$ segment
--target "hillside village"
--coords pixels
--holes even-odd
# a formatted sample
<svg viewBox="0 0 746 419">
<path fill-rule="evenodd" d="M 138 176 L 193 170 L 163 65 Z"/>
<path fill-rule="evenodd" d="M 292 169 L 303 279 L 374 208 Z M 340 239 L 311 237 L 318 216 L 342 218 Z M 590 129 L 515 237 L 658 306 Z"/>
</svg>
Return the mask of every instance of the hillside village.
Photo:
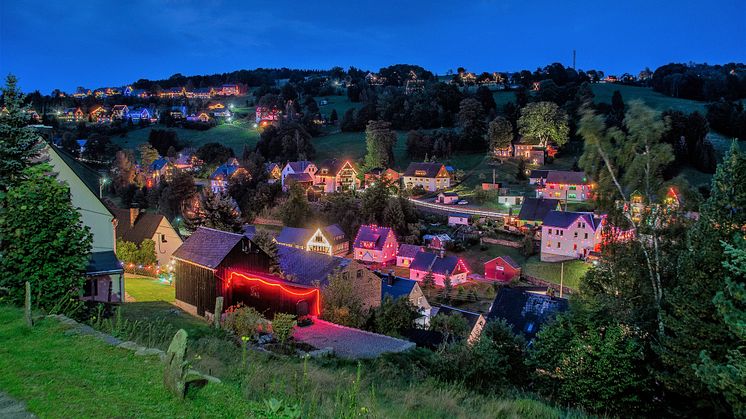
<svg viewBox="0 0 746 419">
<path fill-rule="evenodd" d="M 657 356 L 649 336 L 683 336 L 687 328 L 684 314 L 668 312 L 676 299 L 701 297 L 675 280 L 676 270 L 706 266 L 708 281 L 720 281 L 738 264 L 729 261 L 739 243 L 731 238 L 742 228 L 742 196 L 723 186 L 740 178 L 745 159 L 735 144 L 723 154 L 707 136 L 707 122 L 717 105 L 709 105 L 707 115 L 655 109 L 621 95 L 625 88 L 649 90 L 666 68 L 618 77 L 594 70 L 584 72 L 556 63 L 534 72 L 474 74 L 462 68 L 441 77 L 414 65 L 389 66 L 374 73 L 353 68 L 326 71 L 254 70 L 253 80 L 227 75 L 136 82 L 131 85 L 22 96 L 9 76 L 0 121 L 27 144 L 22 170 L 6 178 L 33 191 L 35 181 L 49 190 L 30 197 L 8 184 L 5 219 L 20 215 L 1 232 L 26 231 L 39 235 L 5 262 L 9 280 L 0 281 L 2 304 L 33 300 L 38 313 L 67 316 L 146 352 L 172 354 L 173 325 L 191 324 L 189 346 L 209 335 L 219 349 L 188 346 L 215 361 L 223 351 L 236 355 L 214 367 L 193 357 L 206 382 L 236 379 L 225 370 L 244 369 L 247 355 L 301 359 L 372 360 L 404 376 L 422 365 L 423 377 L 485 395 L 535 385 L 542 400 L 593 414 L 644 415 L 660 409 L 660 385 L 675 390 L 677 402 L 689 391 L 672 383 L 651 385 L 640 359 Z M 29 276 L 17 261 L 37 253 L 44 262 L 53 258 L 32 245 L 51 237 L 28 210 L 26 202 L 50 200 L 63 196 L 55 209 L 69 221 L 54 221 L 76 245 L 54 247 L 66 264 L 49 271 L 71 282 L 54 286 L 45 272 Z M 624 360 L 609 373 L 609 380 L 628 379 L 614 396 L 578 401 L 569 393 L 587 377 L 605 372 L 561 371 L 569 363 L 583 364 L 569 352 L 599 345 L 608 353 L 587 352 L 602 364 Z M 699 349 L 676 359 L 659 360 L 668 372 L 700 360 Z M 679 244 L 691 238 L 704 247 L 727 245 L 692 255 Z M 610 103 L 596 103 L 594 91 L 614 90 Z M 746 70 L 740 64 L 728 70 L 746 87 Z M 728 231 L 700 238 L 723 218 Z M 702 304 L 714 315 L 713 295 Z M 131 330 L 114 326 L 124 316 Z M 618 395 L 644 393 L 633 401 Z M 738 341 L 721 327 L 726 342 Z M 688 371 L 681 380 L 696 380 Z"/>
</svg>

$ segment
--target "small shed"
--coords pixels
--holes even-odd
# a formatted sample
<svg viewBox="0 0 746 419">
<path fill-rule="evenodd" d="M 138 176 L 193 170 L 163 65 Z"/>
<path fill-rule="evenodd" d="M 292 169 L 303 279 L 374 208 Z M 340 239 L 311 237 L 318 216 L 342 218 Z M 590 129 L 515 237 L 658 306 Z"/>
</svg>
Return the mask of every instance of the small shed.
<svg viewBox="0 0 746 419">
<path fill-rule="evenodd" d="M 459 200 L 459 196 L 457 193 L 451 192 L 440 192 L 436 198 L 436 202 L 442 204 L 451 205 L 449 204 L 454 204 Z"/>
<path fill-rule="evenodd" d="M 465 225 L 469 225 L 469 216 L 468 214 L 460 213 L 450 213 L 448 216 L 448 225 L 450 226 Z"/>
<path fill-rule="evenodd" d="M 506 282 L 511 280 L 521 274 L 521 267 L 509 256 L 499 256 L 489 261 L 485 262 L 484 267 L 485 278 L 491 280 Z"/>
</svg>

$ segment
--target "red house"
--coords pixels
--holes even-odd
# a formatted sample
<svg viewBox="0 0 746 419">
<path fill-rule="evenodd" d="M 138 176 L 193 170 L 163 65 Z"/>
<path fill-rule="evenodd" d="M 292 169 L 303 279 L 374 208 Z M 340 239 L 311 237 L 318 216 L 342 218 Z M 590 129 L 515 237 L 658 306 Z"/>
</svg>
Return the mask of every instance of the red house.
<svg viewBox="0 0 746 419">
<path fill-rule="evenodd" d="M 374 225 L 361 225 L 356 236 L 353 247 L 353 253 L 354 259 L 364 262 L 378 263 L 385 264 L 391 261 L 396 261 L 398 246 L 398 242 L 392 229 L 387 227 L 382 227 Z"/>
<path fill-rule="evenodd" d="M 485 278 L 487 279 L 505 282 L 509 281 L 521 274 L 521 267 L 513 259 L 508 256 L 499 256 L 489 261 L 485 262 L 484 267 Z"/>
</svg>

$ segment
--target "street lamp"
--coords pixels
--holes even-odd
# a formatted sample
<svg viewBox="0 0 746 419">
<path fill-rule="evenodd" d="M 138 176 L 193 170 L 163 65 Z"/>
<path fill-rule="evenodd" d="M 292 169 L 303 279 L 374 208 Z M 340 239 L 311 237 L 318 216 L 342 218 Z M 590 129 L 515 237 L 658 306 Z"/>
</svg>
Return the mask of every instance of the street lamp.
<svg viewBox="0 0 746 419">
<path fill-rule="evenodd" d="M 104 185 L 108 183 L 109 179 L 104 177 L 99 179 L 100 188 L 99 193 L 99 197 L 101 200 Z"/>
</svg>

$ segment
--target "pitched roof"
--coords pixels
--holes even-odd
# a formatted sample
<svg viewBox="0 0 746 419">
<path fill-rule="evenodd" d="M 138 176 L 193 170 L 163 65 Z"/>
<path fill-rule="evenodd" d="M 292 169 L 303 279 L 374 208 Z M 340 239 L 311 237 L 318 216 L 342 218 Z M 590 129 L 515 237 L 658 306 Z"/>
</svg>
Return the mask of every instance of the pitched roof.
<svg viewBox="0 0 746 419">
<path fill-rule="evenodd" d="M 163 169 L 169 162 L 169 160 L 165 158 L 161 157 L 153 161 L 149 167 L 150 171 L 151 170 L 157 171 Z"/>
<path fill-rule="evenodd" d="M 358 248 L 363 247 L 361 242 L 373 242 L 374 244 L 373 250 L 382 250 L 386 240 L 392 228 L 369 225 L 361 225 L 356 236 L 353 247 Z"/>
<path fill-rule="evenodd" d="M 499 259 L 503 260 L 504 262 L 510 266 L 515 269 L 521 269 L 521 266 L 516 262 L 509 256 L 508 255 L 504 255 L 502 256 L 498 256 L 486 262 L 485 261 L 485 265 L 490 262 Z"/>
<path fill-rule="evenodd" d="M 376 273 L 381 277 L 382 283 L 381 294 L 381 298 L 384 299 L 388 296 L 395 300 L 403 297 L 408 298 L 418 281 L 386 274 Z"/>
<path fill-rule="evenodd" d="M 256 226 L 247 224 L 242 227 L 242 234 L 247 238 L 251 240 L 256 235 L 257 231 Z"/>
<path fill-rule="evenodd" d="M 243 235 L 213 229 L 205 227 L 199 227 L 193 234 L 189 236 L 173 254 L 174 258 L 192 262 L 213 269 L 217 267 L 230 252 L 244 237 Z"/>
<path fill-rule="evenodd" d="M 410 270 L 426 271 L 424 272 L 431 271 L 435 274 L 446 275 L 450 275 L 457 271 L 460 260 L 457 256 L 448 255 L 441 257 L 435 253 L 425 252 L 419 252 L 414 257 L 410 265 Z"/>
<path fill-rule="evenodd" d="M 326 170 L 326 174 L 332 175 L 336 175 L 342 168 L 346 161 L 342 160 L 334 159 L 328 159 L 323 161 L 317 166 L 320 173 Z"/>
<path fill-rule="evenodd" d="M 404 173 L 404 176 L 412 176 L 432 178 L 436 177 L 439 171 L 444 167 L 442 163 L 426 162 L 411 162 Z M 419 171 L 425 171 L 425 176 L 415 174 Z"/>
<path fill-rule="evenodd" d="M 541 326 L 559 313 L 568 309 L 568 303 L 566 299 L 552 297 L 535 293 L 519 288 L 502 287 L 496 296 L 491 306 L 487 317 L 489 321 L 501 318 L 506 320 L 516 334 L 521 333 L 529 340 L 533 339 Z"/>
<path fill-rule="evenodd" d="M 530 178 L 539 178 L 544 179 L 546 178 L 549 171 L 550 170 L 541 170 L 533 169 L 535 170 L 531 170 L 529 177 Z"/>
<path fill-rule="evenodd" d="M 461 309 L 445 305 L 442 305 L 438 307 L 437 315 L 448 315 L 459 314 L 465 318 L 470 327 L 470 331 L 474 328 L 478 321 L 481 314 L 474 312 Z"/>
<path fill-rule="evenodd" d="M 123 268 L 121 263 L 117 258 L 113 251 L 101 251 L 99 252 L 92 252 L 89 254 L 89 258 L 85 273 L 88 275 L 98 275 L 110 273 L 122 272 Z"/>
<path fill-rule="evenodd" d="M 57 154 L 61 159 L 74 173 L 93 194 L 106 208 L 113 218 L 114 215 L 99 197 L 99 191 L 100 185 L 99 183 L 102 178 L 101 174 L 77 160 L 72 156 L 62 149 L 52 144 L 48 144 L 48 148 Z"/>
<path fill-rule="evenodd" d="M 280 267 L 282 271 L 286 276 L 288 281 L 297 284 L 309 286 L 315 286 L 317 281 L 322 287 L 328 285 L 328 277 L 338 268 L 342 269 L 353 262 L 349 259 L 317 253 L 282 245 L 278 245 L 278 252 Z"/>
<path fill-rule="evenodd" d="M 579 212 L 557 211 L 548 212 L 543 221 L 543 225 L 549 227 L 567 228 L 579 218 L 582 218 L 595 231 L 601 224 L 601 218 L 594 216 L 594 214 L 589 212 Z"/>
<path fill-rule="evenodd" d="M 140 245 L 144 239 L 151 239 L 155 233 L 164 216 L 160 214 L 150 213 L 143 211 L 138 211 L 135 220 L 134 225 L 131 225 L 130 218 L 131 214 L 129 209 L 117 209 L 112 209 L 117 220 L 116 233 L 116 238 Z"/>
<path fill-rule="evenodd" d="M 228 163 L 225 163 L 220 166 L 210 175 L 210 179 L 217 179 L 219 178 L 226 179 L 233 175 L 240 166 Z"/>
<path fill-rule="evenodd" d="M 467 218 L 471 217 L 467 214 L 463 213 L 449 213 L 448 217 L 454 217 Z"/>
<path fill-rule="evenodd" d="M 424 251 L 423 247 L 415 245 L 409 244 L 401 244 L 398 250 L 397 255 L 401 257 L 410 258 L 414 258 L 417 253 Z"/>
<path fill-rule="evenodd" d="M 303 172 L 313 163 L 309 161 L 296 161 L 292 162 L 287 163 L 294 172 L 297 173 Z"/>
<path fill-rule="evenodd" d="M 536 198 L 525 198 L 522 204 L 518 215 L 518 219 L 524 221 L 542 221 L 549 211 L 557 210 L 560 202 L 558 199 Z"/>
<path fill-rule="evenodd" d="M 573 184 L 577 185 L 582 184 L 588 184 L 588 179 L 584 172 L 566 171 L 559 171 L 551 170 L 547 172 L 546 181 L 547 183 L 568 184 Z"/>
<path fill-rule="evenodd" d="M 301 228 L 287 227 L 283 227 L 279 234 L 278 234 L 276 238 L 277 242 L 283 244 L 301 246 L 305 246 L 308 241 L 313 233 L 312 229 Z"/>
</svg>

